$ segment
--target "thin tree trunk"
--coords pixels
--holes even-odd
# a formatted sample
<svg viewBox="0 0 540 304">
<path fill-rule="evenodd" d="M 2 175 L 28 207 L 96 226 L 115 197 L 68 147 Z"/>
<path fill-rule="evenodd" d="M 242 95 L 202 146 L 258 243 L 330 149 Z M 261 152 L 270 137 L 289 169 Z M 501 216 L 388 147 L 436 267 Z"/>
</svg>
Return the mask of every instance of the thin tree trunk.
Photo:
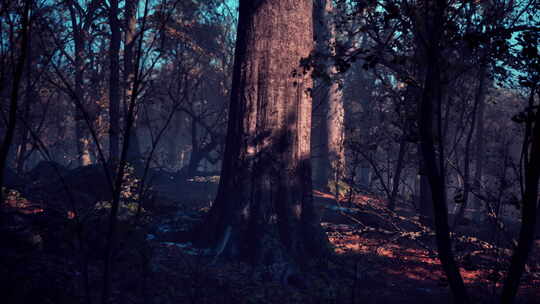
<svg viewBox="0 0 540 304">
<path fill-rule="evenodd" d="M 112 274 L 114 245 L 116 242 L 116 233 L 117 217 L 120 201 L 120 191 L 123 181 L 124 172 L 127 161 L 127 156 L 130 130 L 132 125 L 131 106 L 126 117 L 126 127 L 122 150 L 122 155 L 120 155 L 119 147 L 120 117 L 119 57 L 120 47 L 120 23 L 118 19 L 118 0 L 111 0 L 109 11 L 109 23 L 111 31 L 109 54 L 110 65 L 109 72 L 109 159 L 111 166 L 115 172 L 114 176 L 113 197 L 111 204 L 111 209 L 105 254 L 105 260 L 103 274 L 102 304 L 106 304 L 110 302 L 110 297 L 112 286 Z"/>
<path fill-rule="evenodd" d="M 274 263 L 292 258 L 297 262 L 327 252 L 328 241 L 320 225 L 320 220 L 313 204 L 310 159 L 311 97 L 308 91 L 311 86 L 311 75 L 300 68 L 300 60 L 308 56 L 312 49 L 312 0 L 272 0 L 262 1 L 240 0 L 239 19 L 227 137 L 221 177 L 216 200 L 202 229 L 206 240 L 216 248 L 216 255 L 244 256 L 254 263 Z"/>
<path fill-rule="evenodd" d="M 118 214 L 120 203 L 122 185 L 124 181 L 124 174 L 128 164 L 128 152 L 131 138 L 129 135 L 134 124 L 136 100 L 141 86 L 141 82 L 139 70 L 141 59 L 141 55 L 144 37 L 141 36 L 137 46 L 137 55 L 134 61 L 134 74 L 132 90 L 132 95 L 127 105 L 124 133 L 124 139 L 122 143 L 120 158 L 119 159 L 113 187 L 113 195 L 111 205 L 111 210 L 109 218 L 107 239 L 105 251 L 105 259 L 103 275 L 103 288 L 101 298 L 103 304 L 109 303 L 112 289 L 113 258 L 114 258 L 115 247 L 117 244 L 117 231 Z M 142 18 L 141 35 L 144 33 L 149 9 L 149 0 L 146 0 L 144 6 L 144 13 Z M 140 207 L 137 213 L 140 213 Z M 146 166 L 145 172 L 148 168 Z"/>
<path fill-rule="evenodd" d="M 167 150 L 167 158 L 168 166 L 176 169 L 177 168 L 182 166 L 180 159 L 180 143 L 175 135 L 180 133 L 180 129 L 181 119 L 179 118 L 179 114 L 175 114 L 171 121 L 168 133 L 172 135 L 167 136 L 166 142 Z"/>
<path fill-rule="evenodd" d="M 187 168 L 187 177 L 195 176 L 198 172 L 198 168 L 200 163 L 205 159 L 210 159 L 209 154 L 218 146 L 218 141 L 214 138 L 214 135 L 211 135 L 211 141 L 208 143 L 203 143 L 199 142 L 200 138 L 198 134 L 199 134 L 199 127 L 201 123 L 201 118 L 194 115 L 190 114 L 191 118 L 190 125 L 191 123 L 191 150 L 189 162 Z"/>
<path fill-rule="evenodd" d="M 35 91 L 32 84 L 32 39 L 30 36 L 27 47 L 26 72 L 26 79 L 25 96 L 24 101 L 22 115 L 25 121 L 29 121 L 30 115 L 30 106 L 36 97 Z M 21 175 L 24 174 L 24 167 L 26 158 L 27 146 L 29 138 L 29 133 L 28 129 L 24 125 L 20 129 L 20 142 L 19 142 L 16 154 L 16 166 L 17 174 Z"/>
<path fill-rule="evenodd" d="M 74 3 L 70 3 L 69 9 L 73 34 L 75 49 L 75 53 L 74 57 L 75 65 L 74 93 L 77 100 L 75 103 L 75 135 L 78 162 L 80 166 L 86 166 L 91 164 L 90 147 L 90 141 L 87 134 L 87 127 L 82 108 L 85 104 L 83 81 L 84 77 L 84 47 L 85 43 L 82 26 L 77 21 L 76 8 Z"/>
<path fill-rule="evenodd" d="M 537 216 L 536 239 L 540 239 L 540 220 L 537 219 L 540 219 L 540 202 L 539 204 L 538 202 L 539 206 L 537 206 Z M 540 89 L 539 91 L 537 87 L 537 95 L 540 100 Z M 539 248 L 540 246 L 540 241 L 538 244 Z"/>
<path fill-rule="evenodd" d="M 540 239 L 540 221 L 537 221 L 536 235 L 536 239 Z M 540 219 L 540 206 L 537 211 L 537 219 Z"/>
<path fill-rule="evenodd" d="M 529 109 L 528 118 L 531 124 L 535 123 L 529 138 L 525 138 L 531 143 L 525 146 L 527 151 L 524 152 L 526 156 L 525 163 L 525 190 L 523 198 L 522 217 L 522 221 L 517 248 L 515 250 L 511 260 L 511 264 L 503 288 L 501 300 L 502 304 L 508 304 L 513 303 L 519 288 L 520 280 L 526 264 L 529 253 L 531 250 L 535 236 L 536 221 L 538 198 L 539 193 L 538 189 L 540 178 L 540 116 L 537 109 L 535 115 Z M 532 107 L 534 99 L 534 88 L 531 93 L 531 99 L 530 106 Z"/>
<path fill-rule="evenodd" d="M 433 205 L 431 189 L 428 178 L 426 175 L 425 163 L 420 142 L 418 142 L 416 147 L 417 149 L 418 159 L 417 196 L 420 222 L 428 227 L 433 228 L 433 220 L 434 216 L 433 211 Z M 417 62 L 414 73 L 419 82 L 425 79 L 427 70 L 426 53 L 425 49 L 420 38 L 416 36 L 420 36 L 420 34 L 415 35 L 415 42 L 416 46 L 414 56 Z M 422 98 L 422 88 L 409 85 L 408 84 L 405 98 L 415 100 L 417 107 L 417 117 L 419 114 L 419 105 Z"/>
<path fill-rule="evenodd" d="M 483 168 L 484 164 L 485 152 L 484 123 L 485 102 L 485 98 L 487 94 L 487 87 L 485 82 L 486 78 L 484 74 L 483 81 L 483 85 L 479 89 L 477 120 L 476 132 L 476 136 L 475 143 L 476 141 L 475 162 L 475 172 L 473 184 L 473 189 L 478 192 L 481 190 L 482 184 Z M 480 221 L 483 209 L 482 206 L 482 201 L 475 195 L 473 202 L 474 209 L 473 218 L 474 221 Z"/>
<path fill-rule="evenodd" d="M 400 142 L 398 156 L 395 171 L 393 178 L 392 189 L 391 195 L 389 199 L 388 207 L 391 211 L 395 209 L 395 204 L 397 196 L 399 189 L 401 174 L 404 162 L 404 158 L 407 146 L 407 142 L 404 135 Z"/>
<path fill-rule="evenodd" d="M 16 127 L 17 112 L 18 108 L 19 90 L 21 82 L 28 50 L 28 44 L 30 28 L 30 8 L 32 1 L 26 1 L 25 4 L 22 18 L 21 31 L 21 51 L 14 71 L 13 80 L 11 88 L 9 113 L 5 136 L 0 147 L 0 209 L 3 208 L 4 200 L 4 194 L 2 188 L 4 184 L 4 175 L 7 164 L 7 160 L 12 143 Z"/>
<path fill-rule="evenodd" d="M 434 109 L 440 108 L 442 97 L 442 90 L 440 64 L 440 43 L 443 31 L 443 22 L 446 5 L 445 0 L 439 0 L 435 2 L 424 2 L 426 12 L 424 45 L 426 49 L 427 68 L 422 97 L 419 107 L 419 121 L 420 147 L 426 175 L 430 184 L 434 210 L 434 218 L 438 256 L 446 275 L 456 304 L 469 303 L 469 297 L 457 265 L 453 255 L 449 230 L 444 166 L 441 166 L 441 159 L 444 160 L 440 146 L 438 157 L 435 146 L 433 121 Z M 442 145 L 444 141 L 440 137 L 441 132 L 439 128 L 438 144 Z M 442 124 L 438 115 L 438 125 Z"/>
<path fill-rule="evenodd" d="M 428 71 L 423 99 L 421 104 L 420 121 L 421 143 L 421 151 L 424 162 L 425 175 L 429 183 L 434 208 L 434 223 L 436 234 L 436 239 L 438 250 L 438 255 L 449 282 L 454 298 L 454 303 L 468 303 L 468 296 L 458 267 L 453 256 L 448 223 L 448 214 L 446 198 L 446 190 L 444 174 L 437 161 L 432 131 L 432 107 L 431 103 L 436 101 L 441 96 L 435 96 L 440 92 L 436 82 L 439 80 L 438 68 L 431 67 Z M 430 76 L 435 78 L 430 80 Z"/>
<path fill-rule="evenodd" d="M 469 195 L 471 186 L 470 175 L 470 147 L 473 133 L 476 128 L 477 131 L 477 144 L 480 144 L 480 140 L 482 143 L 482 151 L 483 149 L 483 139 L 478 137 L 479 132 L 483 138 L 483 123 L 481 127 L 476 122 L 478 116 L 478 120 L 483 119 L 483 113 L 484 101 L 486 94 L 486 67 L 485 65 L 480 68 L 479 75 L 479 80 L 478 87 L 476 92 L 472 116 L 471 127 L 466 139 L 465 150 L 464 169 L 463 180 L 464 184 L 463 195 L 463 200 L 457 215 L 455 217 L 453 225 L 454 229 L 456 227 L 463 216 L 468 205 Z M 477 169 L 476 173 L 481 175 L 478 170 L 481 165 L 477 155 L 476 160 Z M 476 153 L 479 153 L 478 148 Z M 480 106 L 482 110 L 479 110 Z"/>
<path fill-rule="evenodd" d="M 127 112 L 127 105 L 131 99 L 133 92 L 133 82 L 135 77 L 133 52 L 135 45 L 137 19 L 136 18 L 136 13 L 138 4 L 138 0 L 126 0 L 125 9 L 125 34 L 124 69 L 124 83 L 125 87 L 124 94 L 124 104 L 125 112 Z M 141 162 L 142 156 L 139 139 L 137 133 L 137 117 L 134 117 L 134 120 L 132 130 L 129 135 L 131 138 L 128 150 L 128 161 L 133 164 L 137 164 Z"/>
<path fill-rule="evenodd" d="M 119 143 L 120 121 L 119 68 L 120 36 L 120 23 L 118 19 L 118 0 L 110 0 L 109 18 L 109 22 L 111 33 L 109 51 L 109 58 L 110 62 L 109 73 L 109 152 L 109 158 L 113 163 L 118 161 L 119 155 Z"/>
<path fill-rule="evenodd" d="M 82 57 L 83 47 L 83 39 L 80 35 L 80 33 L 75 33 L 75 85 L 74 92 L 80 106 L 75 105 L 75 120 L 76 136 L 77 156 L 80 166 L 86 166 L 91 164 L 90 149 L 90 142 L 87 136 L 86 128 L 88 127 L 84 118 L 83 110 L 79 107 L 85 105 L 84 99 L 83 84 L 82 86 L 84 65 Z"/>
<path fill-rule="evenodd" d="M 198 130 L 197 123 L 195 117 L 191 117 L 191 145 L 192 149 L 190 154 L 190 158 L 188 166 L 187 175 L 189 177 L 196 176 L 197 172 L 198 165 L 201 159 L 201 155 L 199 147 L 198 136 Z"/>
<path fill-rule="evenodd" d="M 433 204 L 430 184 L 426 172 L 423 156 L 421 155 L 422 151 L 420 144 L 418 144 L 419 160 L 419 198 L 419 206 L 420 222 L 428 227 L 433 228 Z"/>
</svg>

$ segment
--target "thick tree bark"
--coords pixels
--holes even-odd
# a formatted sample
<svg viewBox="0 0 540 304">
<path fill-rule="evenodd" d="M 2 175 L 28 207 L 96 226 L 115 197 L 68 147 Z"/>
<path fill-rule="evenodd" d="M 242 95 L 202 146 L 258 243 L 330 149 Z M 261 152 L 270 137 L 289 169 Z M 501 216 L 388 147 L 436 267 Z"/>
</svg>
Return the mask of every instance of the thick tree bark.
<svg viewBox="0 0 540 304">
<path fill-rule="evenodd" d="M 323 81 L 321 89 L 321 103 L 320 108 L 322 116 L 320 126 L 321 135 L 320 156 L 317 160 L 316 165 L 317 167 L 315 180 L 318 185 L 324 187 L 328 186 L 329 182 L 334 182 L 337 187 L 339 181 L 341 181 L 344 175 L 345 162 L 344 139 L 344 117 L 343 94 L 337 79 L 336 81 L 337 72 L 336 68 L 329 59 L 335 52 L 334 48 L 335 40 L 335 27 L 333 19 L 333 7 L 332 0 L 316 0 L 314 6 L 314 25 L 317 48 L 317 53 L 324 59 L 325 73 L 329 78 Z"/>
<path fill-rule="evenodd" d="M 419 128 L 421 153 L 426 176 L 430 184 L 434 210 L 434 220 L 439 259 L 445 272 L 456 304 L 469 303 L 469 298 L 464 283 L 453 255 L 449 230 L 444 167 L 441 161 L 445 156 L 441 154 L 442 150 L 436 151 L 433 118 L 435 114 L 434 109 L 440 109 L 442 98 L 442 89 L 440 65 L 441 61 L 440 44 L 443 32 L 443 21 L 446 4 L 445 0 L 439 0 L 433 2 L 427 1 L 423 3 L 426 12 L 425 21 L 425 35 L 423 44 L 426 50 L 427 67 L 424 84 L 421 103 L 419 105 Z M 443 144 L 439 128 L 438 141 L 439 146 Z"/>
<path fill-rule="evenodd" d="M 522 221 L 517 248 L 515 250 L 511 260 L 511 264 L 504 285 L 501 299 L 501 303 L 506 304 L 513 303 L 519 287 L 521 277 L 525 267 L 529 253 L 531 250 L 535 236 L 535 232 L 537 217 L 537 210 L 540 176 L 540 117 L 538 109 L 534 115 L 529 109 L 528 118 L 530 123 L 535 125 L 531 129 L 531 133 L 526 135 L 529 143 L 526 146 L 527 151 L 524 152 L 526 157 L 525 162 L 525 190 L 522 202 Z M 532 109 L 534 98 L 534 90 L 532 90 L 530 106 Z"/>
<path fill-rule="evenodd" d="M 303 259 L 326 253 L 328 249 L 328 240 L 320 225 L 320 219 L 313 204 L 312 193 L 310 155 L 311 99 L 309 91 L 311 87 L 311 75 L 303 71 L 299 61 L 309 55 L 313 47 L 312 22 L 312 0 L 271 0 L 261 1 L 241 0 L 229 118 L 224 158 L 220 183 L 216 200 L 203 227 L 203 237 L 211 245 L 216 246 L 216 255 L 244 256 L 254 263 L 272 263 Z"/>
<path fill-rule="evenodd" d="M 109 17 L 109 22 L 111 33 L 109 51 L 109 58 L 110 62 L 109 71 L 109 150 L 109 157 L 112 162 L 117 162 L 119 157 L 120 110 L 119 63 L 120 41 L 120 23 L 118 19 L 118 0 L 110 0 Z"/>
</svg>

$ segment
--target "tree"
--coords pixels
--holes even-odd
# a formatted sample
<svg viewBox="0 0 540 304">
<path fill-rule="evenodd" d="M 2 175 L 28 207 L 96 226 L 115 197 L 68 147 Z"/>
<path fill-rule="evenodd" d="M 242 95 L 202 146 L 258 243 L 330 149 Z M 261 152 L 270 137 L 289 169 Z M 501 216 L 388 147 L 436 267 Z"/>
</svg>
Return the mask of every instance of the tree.
<svg viewBox="0 0 540 304">
<path fill-rule="evenodd" d="M 118 161 L 119 155 L 120 141 L 119 137 L 120 129 L 120 74 L 120 65 L 119 60 L 121 32 L 120 31 L 120 22 L 118 19 L 118 0 L 112 0 L 110 4 L 109 13 L 109 24 L 111 33 L 109 51 L 109 58 L 110 62 L 109 71 L 109 141 L 109 159 L 114 162 Z"/>
<path fill-rule="evenodd" d="M 12 144 L 16 126 L 18 104 L 19 100 L 19 91 L 24 70 L 28 49 L 27 50 L 30 28 L 30 18 L 32 1 L 26 1 L 21 13 L 20 44 L 21 53 L 18 57 L 16 65 L 13 71 L 13 80 L 11 85 L 11 89 L 9 101 L 9 113 L 6 130 L 0 149 L 0 209 L 4 203 L 4 195 L 2 187 L 4 184 L 4 176 L 7 165 L 7 159 Z"/>
<path fill-rule="evenodd" d="M 522 220 L 517 247 L 514 251 L 509 269 L 502 292 L 501 303 L 513 303 L 518 290 L 521 277 L 535 238 L 537 217 L 540 174 L 540 117 L 539 106 L 535 99 L 535 94 L 540 99 L 540 52 L 539 48 L 540 36 L 537 32 L 523 32 L 519 38 L 522 49 L 518 56 L 522 69 L 526 71 L 526 75 L 520 77 L 520 84 L 530 90 L 528 104 L 526 110 L 514 120 L 525 123 L 525 135 L 522 148 L 522 162 L 524 173 L 524 189 L 522 195 Z"/>
<path fill-rule="evenodd" d="M 84 11 L 79 4 L 72 0 L 67 4 L 70 15 L 70 19 L 72 30 L 72 34 L 75 48 L 74 53 L 74 86 L 73 93 L 75 100 L 75 129 L 76 137 L 77 157 L 79 165 L 84 166 L 91 164 L 90 150 L 90 141 L 87 129 L 87 125 L 83 113 L 83 108 L 86 104 L 84 95 L 85 59 L 85 50 L 87 46 L 87 37 L 90 26 L 93 24 L 93 20 L 98 3 L 93 0 Z"/>
<path fill-rule="evenodd" d="M 254 263 L 265 263 L 291 262 L 292 258 L 306 258 L 324 254 L 328 248 L 328 241 L 320 225 L 320 220 L 313 203 L 312 194 L 310 156 L 311 100 L 311 75 L 300 66 L 301 60 L 309 55 L 312 49 L 312 0 L 279 0 L 257 1 L 241 0 L 239 8 L 239 19 L 228 126 L 220 183 L 217 196 L 202 229 L 205 243 L 216 247 L 216 254 L 245 257 Z"/>
<path fill-rule="evenodd" d="M 534 114 L 531 106 L 527 114 L 528 118 L 527 127 L 529 129 L 524 150 L 525 174 L 525 189 L 522 200 L 522 223 L 519 235 L 518 245 L 513 254 L 509 271 L 504 284 L 502 295 L 502 303 L 513 303 L 518 290 L 521 276 L 524 270 L 527 259 L 532 247 L 536 231 L 537 212 L 538 196 L 539 192 L 538 187 L 540 180 L 540 116 L 537 110 Z M 534 104 L 534 96 L 535 88 L 531 88 L 530 106 Z"/>
<path fill-rule="evenodd" d="M 133 94 L 134 79 L 135 77 L 134 50 L 135 50 L 137 18 L 136 13 L 139 1 L 133 0 L 127 0 L 125 3 L 125 15 L 124 26 L 125 30 L 124 39 L 124 73 L 123 77 L 124 85 L 124 104 L 124 112 L 127 116 L 128 106 L 132 98 L 136 98 Z M 141 154 L 137 132 L 136 116 L 134 118 L 134 124 L 132 127 L 130 137 L 130 146 L 128 150 L 128 161 L 135 164 L 141 162 Z"/>
<path fill-rule="evenodd" d="M 319 129 L 320 135 L 320 155 L 316 163 L 317 168 L 315 179 L 316 183 L 323 187 L 327 187 L 329 182 L 335 182 L 336 188 L 339 182 L 343 177 L 345 164 L 344 135 L 344 115 L 343 96 L 339 82 L 334 79 L 337 75 L 337 69 L 328 58 L 335 55 L 335 38 L 336 32 L 333 17 L 333 5 L 331 0 L 317 0 L 314 4 L 314 22 L 315 34 L 317 45 L 317 55 L 322 58 L 323 73 L 322 86 L 320 94 L 321 98 L 320 110 L 321 118 Z"/>
<path fill-rule="evenodd" d="M 163 19 L 157 32 L 159 44 L 158 51 L 167 64 L 158 69 L 160 81 L 153 84 L 157 90 L 154 94 L 163 94 L 159 111 L 164 111 L 162 117 L 166 117 L 173 107 L 176 113 L 164 138 L 167 146 L 167 160 L 163 165 L 172 168 L 180 167 L 180 176 L 185 177 L 198 175 L 201 163 L 215 165 L 221 158 L 226 130 L 227 104 L 222 101 L 229 99 L 235 36 L 236 13 L 228 7 L 231 2 L 209 1 L 186 1 L 179 2 L 174 0 L 157 11 L 155 18 Z M 156 112 L 157 108 L 143 104 L 139 112 L 144 113 L 148 111 Z M 141 113 L 142 123 L 149 127 L 149 116 Z"/>
<path fill-rule="evenodd" d="M 449 282 L 454 298 L 454 303 L 469 303 L 469 298 L 464 283 L 455 260 L 453 256 L 448 223 L 448 211 L 447 207 L 443 147 L 440 124 L 440 113 L 436 115 L 440 109 L 443 95 L 442 88 L 440 64 L 441 60 L 441 50 L 440 45 L 443 33 L 443 20 L 447 4 L 445 0 L 440 0 L 433 2 L 428 2 L 423 3 L 426 13 L 423 25 L 425 36 L 421 44 L 425 47 L 426 61 L 426 71 L 421 100 L 418 112 L 421 157 L 424 165 L 425 173 L 429 181 L 433 204 L 436 239 L 438 250 L 438 255 Z M 439 128 L 432 123 L 437 115 Z M 435 137 L 439 139 L 438 149 L 436 149 Z"/>
</svg>

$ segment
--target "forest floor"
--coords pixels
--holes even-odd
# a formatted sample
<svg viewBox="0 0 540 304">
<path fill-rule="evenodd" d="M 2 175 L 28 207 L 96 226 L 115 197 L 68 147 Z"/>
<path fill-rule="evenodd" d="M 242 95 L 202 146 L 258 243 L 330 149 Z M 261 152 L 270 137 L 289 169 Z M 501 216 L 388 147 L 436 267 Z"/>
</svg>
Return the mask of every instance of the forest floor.
<svg viewBox="0 0 540 304">
<path fill-rule="evenodd" d="M 312 262 L 302 274 L 302 285 L 292 286 L 274 278 L 284 271 L 274 264 L 255 269 L 247 264 L 215 257 L 186 242 L 186 231 L 205 216 L 217 186 L 216 179 L 202 177 L 178 184 L 171 175 L 155 183 L 153 203 L 145 207 L 142 228 L 133 229 L 129 219 L 133 209 L 129 204 L 121 208 L 118 234 L 120 241 L 114 266 L 113 303 L 376 303 L 452 303 L 448 285 L 437 257 L 433 232 L 419 221 L 413 206 L 401 201 L 395 212 L 388 210 L 384 201 L 371 195 L 362 194 L 336 199 L 331 194 L 314 191 L 315 203 L 322 213 L 322 224 L 334 248 L 335 255 Z M 38 190 L 32 190 L 33 200 L 12 195 L 2 213 L 8 212 L 9 228 L 0 235 L 4 247 L 0 256 L 0 282 L 8 291 L 4 296 L 8 303 L 71 303 L 98 302 L 102 281 L 102 257 L 108 220 L 106 208 L 93 206 L 77 215 L 68 209 L 52 208 L 51 196 L 44 198 L 49 205 L 35 203 Z M 453 235 L 454 252 L 467 287 L 475 303 L 496 303 L 510 259 L 512 239 L 504 232 L 491 233 L 493 224 L 487 221 L 479 225 L 461 225 Z M 536 242 L 522 280 L 517 303 L 540 303 L 540 241 Z M 88 193 L 104 186 L 88 182 L 100 178 L 83 174 L 82 182 L 87 188 L 70 185 L 79 200 L 84 200 Z M 53 192 L 55 200 L 61 201 L 63 197 Z"/>
<path fill-rule="evenodd" d="M 403 206 L 393 212 L 384 207 L 384 201 L 368 195 L 357 195 L 337 200 L 331 194 L 314 191 L 315 202 L 322 212 L 322 224 L 334 248 L 335 255 L 323 261 L 316 261 L 304 275 L 305 286 L 298 288 L 285 285 L 278 281 L 265 279 L 265 272 L 281 271 L 270 266 L 255 270 L 245 264 L 206 257 L 187 243 L 181 242 L 187 222 L 200 220 L 208 207 L 208 197 L 193 197 L 191 202 L 176 204 L 178 217 L 165 216 L 151 238 L 158 253 L 155 262 L 163 269 L 161 282 L 175 282 L 177 287 L 168 295 L 157 293 L 153 296 L 175 297 L 179 302 L 204 303 L 414 303 L 452 303 L 448 284 L 437 256 L 433 231 L 420 223 L 411 206 Z M 497 245 L 482 239 L 502 237 L 501 235 L 484 235 L 470 226 L 460 226 L 459 232 L 454 234 L 454 251 L 461 268 L 462 275 L 475 303 L 496 303 L 512 251 L 502 245 L 502 239 Z M 538 241 L 528 263 L 520 290 L 518 303 L 540 303 L 540 241 Z M 213 192 L 208 188 L 200 191 L 206 195 Z M 192 196 L 194 187 L 190 187 Z"/>
</svg>

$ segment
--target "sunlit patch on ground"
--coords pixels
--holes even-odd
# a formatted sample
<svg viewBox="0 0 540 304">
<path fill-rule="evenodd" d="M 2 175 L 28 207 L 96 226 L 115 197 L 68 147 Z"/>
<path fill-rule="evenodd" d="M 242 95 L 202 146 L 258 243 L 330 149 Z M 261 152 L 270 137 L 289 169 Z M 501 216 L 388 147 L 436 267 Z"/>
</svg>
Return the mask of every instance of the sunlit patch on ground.
<svg viewBox="0 0 540 304">
<path fill-rule="evenodd" d="M 45 212 L 41 205 L 34 204 L 22 196 L 18 191 L 12 190 L 7 190 L 5 194 L 5 204 L 16 211 L 25 214 L 35 214 Z"/>
<path fill-rule="evenodd" d="M 447 288 L 448 284 L 440 262 L 437 256 L 433 233 L 425 230 L 419 223 L 416 231 L 405 231 L 411 227 L 396 227 L 403 230 L 390 232 L 380 228 L 368 229 L 360 222 L 349 219 L 359 213 L 366 213 L 372 210 L 383 210 L 381 216 L 396 226 L 400 226 L 406 221 L 415 224 L 416 219 L 407 219 L 400 215 L 385 210 L 384 203 L 380 200 L 367 196 L 356 196 L 353 203 L 345 207 L 343 202 L 337 204 L 334 196 L 323 193 L 315 193 L 315 198 L 324 199 L 326 204 L 333 204 L 324 208 L 325 212 L 334 212 L 340 215 L 339 223 L 328 222 L 322 223 L 337 254 L 346 256 L 357 255 L 362 259 L 370 259 L 372 271 L 376 272 L 381 276 L 394 278 L 392 280 L 417 282 L 432 287 L 419 289 L 432 291 L 433 286 Z M 461 249 L 455 251 L 455 256 L 460 268 L 461 274 L 465 283 L 475 289 L 481 288 L 484 292 L 489 293 L 501 289 L 512 251 L 511 249 L 500 247 L 477 238 L 465 235 L 453 235 L 454 244 L 460 243 Z M 540 244 L 536 244 L 536 251 L 531 252 L 531 258 L 524 274 L 524 280 L 519 293 L 540 296 L 540 258 Z M 337 217 L 327 217 L 333 219 Z"/>
</svg>

